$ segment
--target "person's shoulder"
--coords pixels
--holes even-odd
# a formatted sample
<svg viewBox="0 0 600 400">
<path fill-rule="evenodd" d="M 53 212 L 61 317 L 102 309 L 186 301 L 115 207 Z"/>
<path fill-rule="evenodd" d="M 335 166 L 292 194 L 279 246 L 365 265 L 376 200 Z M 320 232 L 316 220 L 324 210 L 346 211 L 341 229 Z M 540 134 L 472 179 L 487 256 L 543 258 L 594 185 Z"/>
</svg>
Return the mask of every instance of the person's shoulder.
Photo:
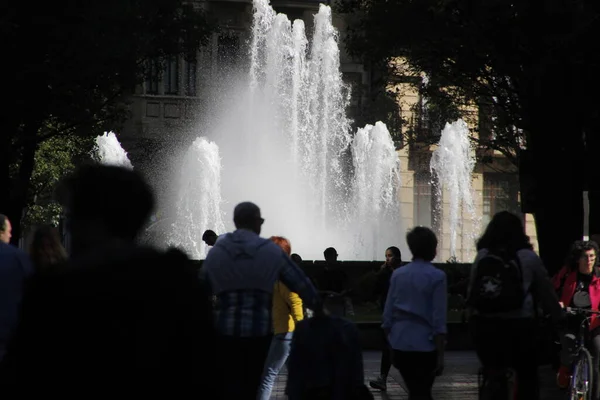
<svg viewBox="0 0 600 400">
<path fill-rule="evenodd" d="M 0 254 L 3 254 L 2 253 L 16 256 L 21 257 L 28 257 L 26 252 L 15 246 L 2 242 L 0 242 Z"/>
<path fill-rule="evenodd" d="M 524 248 L 526 249 L 521 249 L 517 251 L 517 256 L 519 260 L 522 264 L 536 265 L 542 262 L 541 261 L 541 260 L 537 253 L 531 249 Z"/>
<path fill-rule="evenodd" d="M 257 248 L 257 254 L 261 257 L 267 257 L 278 262 L 282 260 L 286 263 L 294 263 L 287 255 L 282 248 L 278 246 L 275 242 L 264 238 L 259 237 L 255 243 Z"/>
<path fill-rule="evenodd" d="M 439 280 L 446 279 L 447 275 L 447 273 L 441 268 L 436 267 L 432 262 L 428 262 L 427 269 L 428 273 L 434 277 Z"/>
</svg>

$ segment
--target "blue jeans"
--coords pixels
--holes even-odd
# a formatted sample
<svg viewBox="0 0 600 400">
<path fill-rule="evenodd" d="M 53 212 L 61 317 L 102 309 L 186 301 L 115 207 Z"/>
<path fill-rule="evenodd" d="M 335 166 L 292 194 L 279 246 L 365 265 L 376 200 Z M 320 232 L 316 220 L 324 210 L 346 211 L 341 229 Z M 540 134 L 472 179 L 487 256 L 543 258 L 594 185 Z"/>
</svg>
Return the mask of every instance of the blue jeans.
<svg viewBox="0 0 600 400">
<path fill-rule="evenodd" d="M 257 400 L 269 400 L 271 395 L 272 390 L 276 378 L 287 359 L 290 351 L 290 346 L 293 332 L 289 332 L 285 333 L 275 334 L 272 339 L 268 354 L 266 359 L 261 381 L 257 395 Z"/>
</svg>

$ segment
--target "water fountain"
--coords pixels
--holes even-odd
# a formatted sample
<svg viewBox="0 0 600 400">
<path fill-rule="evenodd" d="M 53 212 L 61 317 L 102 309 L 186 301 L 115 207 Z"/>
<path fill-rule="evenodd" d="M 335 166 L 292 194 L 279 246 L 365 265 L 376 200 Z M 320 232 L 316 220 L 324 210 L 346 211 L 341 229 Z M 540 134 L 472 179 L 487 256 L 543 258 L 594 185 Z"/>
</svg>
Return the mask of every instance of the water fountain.
<svg viewBox="0 0 600 400">
<path fill-rule="evenodd" d="M 199 259 L 204 257 L 208 249 L 201 239 L 204 231 L 209 228 L 221 233 L 225 230 L 221 208 L 220 184 L 221 168 L 219 150 L 216 144 L 204 138 L 197 138 L 190 147 L 184 157 L 179 185 L 180 191 L 178 195 L 179 200 L 176 206 L 176 218 L 173 224 L 173 235 L 171 239 L 172 244 L 187 249 L 191 257 Z"/>
<path fill-rule="evenodd" d="M 375 126 L 369 125 L 357 132 L 352 143 L 352 149 L 354 170 L 353 191 L 353 207 L 356 211 L 353 222 L 355 227 L 362 227 L 357 232 L 356 241 L 361 247 L 374 250 L 370 258 L 377 259 L 381 257 L 380 248 L 384 244 L 380 242 L 380 237 L 390 237 L 398 233 L 393 224 L 399 224 L 399 210 L 395 188 L 400 185 L 399 164 L 399 159 L 387 128 L 382 122 L 377 122 Z"/>
<path fill-rule="evenodd" d="M 449 210 L 450 256 L 456 259 L 457 237 L 459 230 L 463 235 L 462 248 L 470 249 L 475 237 L 479 230 L 473 198 L 472 177 L 473 170 L 476 162 L 470 140 L 468 126 L 463 120 L 459 119 L 451 124 L 447 123 L 441 134 L 437 149 L 433 152 L 430 165 L 431 170 L 436 176 L 439 183 L 437 186 L 438 198 L 442 199 L 442 195 L 448 194 Z M 466 229 L 463 223 L 465 219 L 464 213 L 473 222 L 470 230 Z M 467 257 L 472 257 L 469 253 Z"/>
<path fill-rule="evenodd" d="M 195 141 L 187 155 L 194 152 L 197 161 L 182 166 L 182 174 L 187 177 L 178 188 L 178 204 L 185 204 L 185 196 L 208 196 L 194 206 L 179 208 L 178 221 L 187 219 L 198 221 L 196 230 L 213 229 L 219 234 L 232 229 L 231 212 L 235 204 L 242 201 L 253 201 L 261 207 L 264 219 L 262 236 L 283 235 L 290 239 L 294 250 L 306 259 L 322 259 L 324 248 L 334 246 L 342 259 L 380 259 L 386 247 L 393 245 L 403 248 L 404 239 L 395 187 L 398 175 L 398 161 L 393 142 L 384 124 L 378 123 L 358 131 L 353 142 L 351 132 L 351 122 L 345 114 L 350 100 L 350 90 L 342 81 L 337 33 L 332 24 L 331 8 L 322 4 L 314 18 L 312 39 L 309 44 L 303 20 L 290 21 L 285 15 L 275 13 L 267 0 L 254 0 L 252 35 L 249 52 L 250 66 L 240 83 L 235 79 L 225 80 L 232 83 L 229 97 L 222 95 L 228 90 L 222 81 L 218 88 L 218 96 L 211 98 L 215 110 L 207 113 L 213 118 L 202 126 L 202 135 L 216 144 L 212 147 L 206 144 L 200 148 Z M 227 223 L 223 230 L 218 226 L 220 214 Z M 184 233 L 174 232 L 174 236 L 190 235 L 189 229 L 183 227 Z M 219 214 L 210 222 L 206 212 Z M 182 229 L 179 222 L 175 222 L 174 231 Z M 209 210 L 199 204 L 203 202 L 211 205 Z M 191 252 L 197 251 L 188 245 L 186 249 Z M 195 189 L 186 189 L 185 184 Z"/>
<path fill-rule="evenodd" d="M 96 138 L 96 143 L 93 150 L 93 157 L 101 163 L 107 165 L 112 165 L 121 166 L 132 169 L 134 169 L 127 155 L 127 152 L 123 149 L 114 132 L 106 132 Z"/>
</svg>

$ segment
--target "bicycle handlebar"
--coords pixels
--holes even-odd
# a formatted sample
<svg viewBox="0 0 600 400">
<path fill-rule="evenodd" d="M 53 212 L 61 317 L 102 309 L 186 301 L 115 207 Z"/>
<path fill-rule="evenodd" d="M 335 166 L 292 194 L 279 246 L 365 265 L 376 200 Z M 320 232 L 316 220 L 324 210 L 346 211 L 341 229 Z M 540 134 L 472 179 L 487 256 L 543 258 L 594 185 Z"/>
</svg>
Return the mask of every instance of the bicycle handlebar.
<svg viewBox="0 0 600 400">
<path fill-rule="evenodd" d="M 600 315 L 600 311 L 593 310 L 581 308 L 571 307 L 565 307 L 565 312 L 571 314 L 589 314 Z"/>
</svg>

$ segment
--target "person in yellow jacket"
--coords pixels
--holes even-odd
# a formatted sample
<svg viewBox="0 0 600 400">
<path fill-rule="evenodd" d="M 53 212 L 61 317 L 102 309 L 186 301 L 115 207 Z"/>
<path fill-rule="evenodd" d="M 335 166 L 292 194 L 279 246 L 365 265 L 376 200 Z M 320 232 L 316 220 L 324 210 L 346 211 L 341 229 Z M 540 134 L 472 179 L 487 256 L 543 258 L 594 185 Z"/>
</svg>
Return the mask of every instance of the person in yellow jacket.
<svg viewBox="0 0 600 400">
<path fill-rule="evenodd" d="M 292 292 L 281 282 L 277 281 L 274 286 L 272 311 L 274 334 L 266 360 L 262 375 L 261 382 L 257 395 L 257 400 L 269 400 L 276 377 L 288 358 L 292 338 L 296 323 L 304 318 L 303 311 L 303 304 L 301 299 L 296 293 Z M 282 248 L 285 253 L 289 256 L 291 253 L 291 244 L 286 238 L 278 236 L 273 236 L 270 239 Z"/>
</svg>

